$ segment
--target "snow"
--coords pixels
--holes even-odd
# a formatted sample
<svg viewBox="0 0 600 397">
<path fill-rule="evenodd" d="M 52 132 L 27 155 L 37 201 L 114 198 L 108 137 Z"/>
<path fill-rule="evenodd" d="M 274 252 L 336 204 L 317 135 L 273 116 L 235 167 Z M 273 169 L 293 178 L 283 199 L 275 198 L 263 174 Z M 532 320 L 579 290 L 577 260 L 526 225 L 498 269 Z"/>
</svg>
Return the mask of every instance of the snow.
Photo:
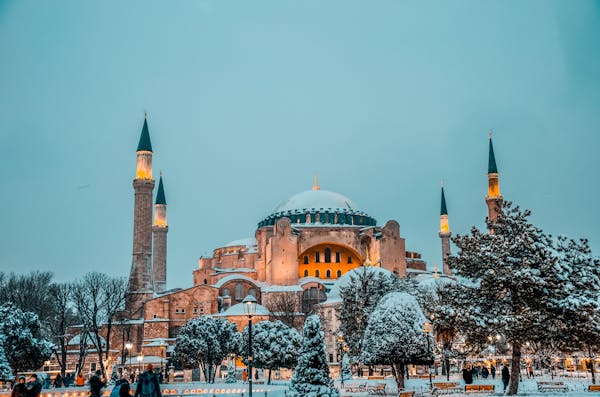
<svg viewBox="0 0 600 397">
<path fill-rule="evenodd" d="M 298 210 L 322 209 L 336 209 L 346 211 L 353 210 L 358 212 L 358 206 L 348 198 L 338 193 L 324 190 L 307 190 L 293 196 L 279 204 L 273 212 L 275 213 Z"/>
<path fill-rule="evenodd" d="M 226 283 L 233 280 L 240 280 L 247 281 L 251 283 L 260 288 L 268 286 L 266 283 L 256 280 L 244 275 L 234 274 L 224 277 L 217 281 L 214 285 L 215 288 L 220 288 Z"/>
<path fill-rule="evenodd" d="M 323 303 L 331 303 L 330 300 L 338 301 L 340 297 L 340 288 L 347 286 L 350 284 L 352 276 L 357 277 L 365 270 L 369 273 L 377 273 L 389 275 L 393 275 L 394 274 L 385 269 L 379 267 L 373 266 L 360 266 L 346 273 L 335 282 L 327 295 L 328 299 Z"/>
<path fill-rule="evenodd" d="M 284 286 L 276 285 L 271 285 L 273 286 L 263 287 L 260 292 L 302 292 L 303 290 L 301 286 L 299 285 Z"/>
<path fill-rule="evenodd" d="M 215 272 L 215 273 L 212 274 L 215 275 L 226 273 L 256 273 L 257 271 L 256 269 L 250 268 L 246 268 L 240 267 L 242 268 L 214 268 Z"/>
<path fill-rule="evenodd" d="M 243 316 L 247 314 L 244 311 L 244 303 L 239 303 L 232 306 L 223 312 L 212 315 L 218 317 L 239 316 Z M 255 313 L 254 315 L 262 315 L 266 316 L 270 315 L 269 310 L 260 304 L 256 304 Z"/>
</svg>

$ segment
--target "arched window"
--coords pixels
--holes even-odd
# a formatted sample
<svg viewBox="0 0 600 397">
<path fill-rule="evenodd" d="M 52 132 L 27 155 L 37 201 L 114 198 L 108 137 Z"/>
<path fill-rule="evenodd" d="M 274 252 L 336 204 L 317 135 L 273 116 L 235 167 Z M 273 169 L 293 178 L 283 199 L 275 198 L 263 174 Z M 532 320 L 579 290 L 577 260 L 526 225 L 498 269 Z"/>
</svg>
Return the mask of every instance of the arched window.
<svg viewBox="0 0 600 397">
<path fill-rule="evenodd" d="M 324 259 L 325 263 L 330 263 L 331 261 L 331 252 L 330 248 L 325 248 L 324 253 Z"/>
<path fill-rule="evenodd" d="M 304 270 L 304 277 L 308 277 L 309 273 L 308 270 Z"/>
<path fill-rule="evenodd" d="M 326 278 L 331 278 L 331 270 L 327 269 L 326 272 Z"/>
<path fill-rule="evenodd" d="M 320 252 L 317 251 L 315 254 L 315 262 L 319 263 L 320 261 Z"/>
<path fill-rule="evenodd" d="M 347 262 L 348 264 L 352 264 L 353 262 L 352 263 L 352 258 L 353 257 L 349 256 Z"/>
<path fill-rule="evenodd" d="M 315 270 L 315 277 L 318 277 L 316 278 L 320 277 L 320 273 L 319 270 Z"/>
<path fill-rule="evenodd" d="M 230 290 L 227 288 L 226 288 L 222 290 L 222 296 L 226 296 L 230 297 L 231 296 L 230 294 Z"/>
<path fill-rule="evenodd" d="M 239 283 L 235 285 L 235 299 L 237 300 L 241 300 L 244 298 L 243 293 L 243 285 L 240 283 Z"/>
<path fill-rule="evenodd" d="M 327 299 L 324 291 L 316 287 L 312 287 L 302 292 L 302 309 L 304 313 L 312 313 L 315 305 L 324 301 Z"/>
<path fill-rule="evenodd" d="M 306 264 L 310 263 L 309 262 L 308 256 L 306 254 L 303 259 L 303 263 Z"/>
<path fill-rule="evenodd" d="M 342 273 L 341 270 L 337 270 L 337 276 L 338 278 L 341 277 Z"/>
<path fill-rule="evenodd" d="M 248 290 L 248 294 L 251 295 L 256 298 L 256 290 L 255 288 L 251 288 Z"/>
<path fill-rule="evenodd" d="M 203 280 L 204 284 L 207 284 L 207 279 L 206 278 Z"/>
<path fill-rule="evenodd" d="M 336 252 L 335 255 L 335 261 L 336 263 L 340 263 L 341 259 L 341 257 L 340 252 Z"/>
</svg>

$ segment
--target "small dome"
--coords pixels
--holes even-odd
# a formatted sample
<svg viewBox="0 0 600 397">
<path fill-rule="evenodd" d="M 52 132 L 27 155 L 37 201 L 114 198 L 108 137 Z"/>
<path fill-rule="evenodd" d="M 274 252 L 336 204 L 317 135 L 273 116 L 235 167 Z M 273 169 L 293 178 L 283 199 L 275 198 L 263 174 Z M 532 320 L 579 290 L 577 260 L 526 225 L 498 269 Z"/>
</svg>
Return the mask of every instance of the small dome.
<svg viewBox="0 0 600 397">
<path fill-rule="evenodd" d="M 338 193 L 324 190 L 309 190 L 297 194 L 284 201 L 277 206 L 271 215 L 268 216 L 259 223 L 259 227 L 274 225 L 281 217 L 289 217 L 293 225 L 313 226 L 318 225 L 324 226 L 333 225 L 376 226 L 376 221 L 363 211 L 350 199 Z"/>
</svg>

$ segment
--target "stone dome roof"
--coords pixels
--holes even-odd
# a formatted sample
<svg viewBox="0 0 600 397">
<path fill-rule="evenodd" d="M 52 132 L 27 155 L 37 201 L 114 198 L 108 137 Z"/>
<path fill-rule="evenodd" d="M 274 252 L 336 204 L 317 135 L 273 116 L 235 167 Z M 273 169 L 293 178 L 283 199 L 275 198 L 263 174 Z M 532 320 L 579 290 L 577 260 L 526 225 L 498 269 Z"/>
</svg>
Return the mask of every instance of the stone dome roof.
<svg viewBox="0 0 600 397">
<path fill-rule="evenodd" d="M 271 214 L 259 222 L 259 227 L 274 225 L 282 217 L 290 218 L 293 225 L 300 226 L 329 226 L 333 225 L 376 226 L 376 221 L 358 207 L 353 201 L 341 194 L 334 192 L 323 190 L 309 190 L 296 194 L 279 204 Z"/>
</svg>

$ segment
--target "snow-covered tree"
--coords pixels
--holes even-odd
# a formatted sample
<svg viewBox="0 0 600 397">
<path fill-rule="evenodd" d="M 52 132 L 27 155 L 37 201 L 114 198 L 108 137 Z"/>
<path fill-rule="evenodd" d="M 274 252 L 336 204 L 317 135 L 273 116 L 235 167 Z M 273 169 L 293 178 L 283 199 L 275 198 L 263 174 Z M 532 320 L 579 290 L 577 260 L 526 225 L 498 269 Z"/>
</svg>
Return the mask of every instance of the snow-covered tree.
<svg viewBox="0 0 600 397">
<path fill-rule="evenodd" d="M 340 379 L 342 383 L 352 379 L 352 375 L 349 357 L 347 353 L 344 353 L 343 356 L 341 364 L 340 375 Z"/>
<path fill-rule="evenodd" d="M 235 383 L 236 381 L 235 365 L 235 361 L 233 360 L 232 359 L 228 365 L 228 369 L 227 376 L 225 380 L 225 383 Z"/>
<path fill-rule="evenodd" d="M 440 308 L 441 315 L 454 320 L 458 329 L 466 336 L 468 344 L 485 344 L 488 336 L 499 334 L 512 346 L 512 358 L 511 379 L 508 394 L 516 394 L 518 390 L 522 347 L 525 342 L 547 339 L 559 331 L 556 319 L 563 302 L 553 299 L 565 286 L 558 260 L 553 252 L 551 239 L 528 221 L 530 210 L 521 211 L 518 206 L 514 207 L 507 201 L 495 221 L 487 220 L 488 230 L 481 231 L 474 227 L 469 235 L 457 235 L 453 240 L 458 248 L 458 255 L 448 257 L 448 262 L 460 282 L 455 285 L 448 285 L 440 292 L 444 306 Z"/>
<path fill-rule="evenodd" d="M 270 383 L 272 370 L 280 368 L 292 368 L 296 365 L 301 342 L 300 334 L 294 329 L 278 321 L 262 321 L 252 326 L 252 344 L 253 368 L 269 369 L 268 385 Z M 241 352 L 247 352 L 248 334 L 248 326 L 243 331 L 241 341 Z"/>
<path fill-rule="evenodd" d="M 291 378 L 290 391 L 287 396 L 294 397 L 339 397 L 339 392 L 333 386 L 333 380 L 330 378 L 324 341 L 324 335 L 321 329 L 321 324 L 318 316 L 312 315 L 306 319 L 303 327 L 302 344 L 299 352 L 298 363 Z"/>
<path fill-rule="evenodd" d="M 224 319 L 205 316 L 201 316 L 190 320 L 181 328 L 177 337 L 175 347 L 175 354 L 186 366 L 199 366 L 204 374 L 207 382 L 214 383 L 214 376 L 218 365 L 230 354 L 236 352 L 239 348 L 239 336 L 235 324 L 229 322 Z"/>
<path fill-rule="evenodd" d="M 0 380 L 5 381 L 14 379 L 13 373 L 7 358 L 4 351 L 3 343 L 4 337 L 0 337 Z"/>
<path fill-rule="evenodd" d="M 369 316 L 382 296 L 391 291 L 406 289 L 406 284 L 411 282 L 400 279 L 393 274 L 376 267 L 365 266 L 351 273 L 349 283 L 340 287 L 340 295 L 342 302 L 336 314 L 340 322 L 339 331 L 343 334 L 345 342 L 348 346 L 350 356 L 355 363 L 361 356 L 361 347 L 363 336 L 368 324 Z"/>
<path fill-rule="evenodd" d="M 404 380 L 405 368 L 407 364 L 416 364 L 429 362 L 432 353 L 427 349 L 427 339 L 422 326 L 427 320 L 416 298 L 406 292 L 391 292 L 384 296 L 377 305 L 371 314 L 362 344 L 363 352 L 362 356 L 365 363 L 371 365 L 383 364 L 391 366 L 398 388 L 404 388 Z"/>
<path fill-rule="evenodd" d="M 0 306 L 0 333 L 3 337 L 1 340 L 3 350 L 10 367 L 16 372 L 21 372 L 35 370 L 42 366 L 43 362 L 49 359 L 53 352 L 53 344 L 48 341 L 41 338 L 41 325 L 37 315 L 30 312 L 23 312 L 11 303 Z"/>
</svg>

